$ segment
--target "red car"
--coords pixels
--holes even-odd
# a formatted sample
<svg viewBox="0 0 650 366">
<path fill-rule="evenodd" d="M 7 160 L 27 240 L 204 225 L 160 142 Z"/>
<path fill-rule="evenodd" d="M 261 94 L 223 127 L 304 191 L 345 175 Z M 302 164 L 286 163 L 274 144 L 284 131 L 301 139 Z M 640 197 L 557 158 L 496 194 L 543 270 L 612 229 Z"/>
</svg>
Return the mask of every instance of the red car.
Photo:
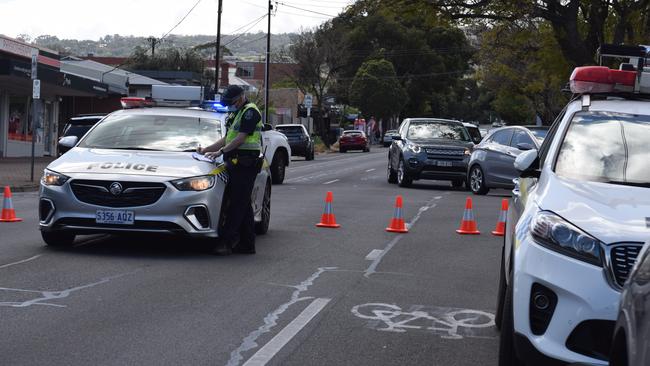
<svg viewBox="0 0 650 366">
<path fill-rule="evenodd" d="M 366 135 L 363 131 L 355 130 L 345 130 L 341 136 L 339 140 L 339 150 L 342 154 L 350 150 L 361 150 L 365 152 L 370 152 L 370 147 L 369 140 Z"/>
</svg>

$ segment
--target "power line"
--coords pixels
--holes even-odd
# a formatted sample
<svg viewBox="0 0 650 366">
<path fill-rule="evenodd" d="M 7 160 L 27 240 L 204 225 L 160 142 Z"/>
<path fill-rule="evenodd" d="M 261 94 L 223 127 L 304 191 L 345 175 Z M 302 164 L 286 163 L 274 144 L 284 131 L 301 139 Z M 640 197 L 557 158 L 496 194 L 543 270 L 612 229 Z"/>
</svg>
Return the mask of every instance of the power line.
<svg viewBox="0 0 650 366">
<path fill-rule="evenodd" d="M 192 12 L 198 5 L 202 0 L 198 0 L 190 10 L 183 16 L 181 20 L 166 33 L 157 41 L 159 42 L 161 41 L 168 35 L 184 21 Z"/>
<path fill-rule="evenodd" d="M 332 15 L 316 11 L 302 8 L 290 5 L 283 2 L 276 1 L 276 4 L 280 4 L 285 6 L 291 8 L 303 11 L 317 14 L 326 16 L 331 18 L 336 17 L 336 15 Z"/>
<path fill-rule="evenodd" d="M 322 8 L 335 9 L 340 9 L 348 5 L 340 6 L 323 5 L 309 4 L 302 4 L 291 2 L 286 2 L 286 4 L 297 5 L 302 5 L 312 7 Z"/>
<path fill-rule="evenodd" d="M 260 18 L 252 25 L 247 29 L 228 42 L 224 44 L 224 48 L 225 47 L 232 43 L 239 38 L 244 35 L 250 30 L 254 27 L 262 20 L 267 17 L 266 13 L 264 16 Z"/>
<path fill-rule="evenodd" d="M 327 19 L 331 19 L 331 18 L 323 16 L 315 15 L 307 15 L 289 12 L 285 11 L 286 10 L 282 10 L 277 12 L 278 13 L 281 15 L 291 15 L 305 17 L 317 19 L 323 19 L 323 20 Z"/>
</svg>

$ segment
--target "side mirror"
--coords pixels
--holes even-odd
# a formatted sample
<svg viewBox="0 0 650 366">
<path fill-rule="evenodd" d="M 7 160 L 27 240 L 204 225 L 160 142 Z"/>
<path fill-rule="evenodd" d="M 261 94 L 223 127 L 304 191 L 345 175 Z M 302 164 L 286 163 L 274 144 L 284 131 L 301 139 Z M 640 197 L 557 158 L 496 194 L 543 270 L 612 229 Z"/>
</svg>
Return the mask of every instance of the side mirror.
<svg viewBox="0 0 650 366">
<path fill-rule="evenodd" d="M 264 125 L 263 123 L 262 131 L 266 131 L 273 130 L 273 126 L 271 124 L 267 123 L 265 123 Z"/>
<path fill-rule="evenodd" d="M 76 145 L 78 141 L 78 137 L 76 136 L 66 136 L 59 139 L 58 144 L 59 146 L 70 149 Z"/>
<path fill-rule="evenodd" d="M 520 177 L 525 178 L 530 177 L 539 178 L 541 172 L 539 169 L 539 161 L 538 152 L 535 148 L 522 153 L 515 159 L 514 166 L 516 170 L 520 173 Z"/>
<path fill-rule="evenodd" d="M 393 135 L 392 138 L 392 140 L 402 140 L 401 136 L 399 135 Z"/>
<path fill-rule="evenodd" d="M 520 150 L 525 151 L 533 150 L 534 148 L 534 146 L 529 143 L 519 143 L 515 146 Z"/>
</svg>

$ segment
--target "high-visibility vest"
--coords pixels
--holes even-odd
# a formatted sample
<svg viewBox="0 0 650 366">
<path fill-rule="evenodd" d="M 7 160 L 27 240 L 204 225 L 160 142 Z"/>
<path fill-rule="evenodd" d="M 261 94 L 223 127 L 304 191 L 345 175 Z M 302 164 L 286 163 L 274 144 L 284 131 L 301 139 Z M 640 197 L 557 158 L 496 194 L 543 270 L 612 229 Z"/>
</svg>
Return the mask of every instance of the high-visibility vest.
<svg viewBox="0 0 650 366">
<path fill-rule="evenodd" d="M 246 111 L 250 109 L 253 109 L 262 115 L 257 107 L 254 103 L 247 103 L 234 117 L 234 119 L 228 128 L 226 136 L 226 144 L 228 144 L 234 140 L 238 135 L 242 119 Z M 262 127 L 262 121 L 260 120 L 256 126 L 255 131 L 247 137 L 241 145 L 236 149 L 243 150 L 254 150 L 261 151 L 262 147 L 261 145 L 262 133 L 261 135 Z M 229 118 L 229 119 L 233 118 L 232 113 Z"/>
</svg>

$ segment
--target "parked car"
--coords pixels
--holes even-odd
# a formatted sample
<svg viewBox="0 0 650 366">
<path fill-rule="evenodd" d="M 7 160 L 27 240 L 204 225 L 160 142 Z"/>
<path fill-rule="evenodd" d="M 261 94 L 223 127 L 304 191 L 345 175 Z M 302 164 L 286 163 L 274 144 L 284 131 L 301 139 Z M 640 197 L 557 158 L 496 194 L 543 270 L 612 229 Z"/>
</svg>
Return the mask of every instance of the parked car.
<svg viewBox="0 0 650 366">
<path fill-rule="evenodd" d="M 650 241 L 648 241 L 639 254 L 636 262 L 623 289 L 617 322 L 615 327 L 610 362 L 610 366 L 623 366 L 650 365 L 650 323 L 649 319 L 650 315 L 650 249 Z"/>
<path fill-rule="evenodd" d="M 480 130 L 478 126 L 471 123 L 469 123 L 463 122 L 463 125 L 467 130 L 471 138 L 472 142 L 474 142 L 474 144 L 478 144 L 482 141 L 483 137 Z"/>
<path fill-rule="evenodd" d="M 398 131 L 396 130 L 388 130 L 384 135 L 382 142 L 384 147 L 389 147 L 392 143 L 393 140 L 393 136 L 397 136 L 398 135 Z"/>
<path fill-rule="evenodd" d="M 370 152 L 370 145 L 369 140 L 366 135 L 363 131 L 355 130 L 345 130 L 339 139 L 339 150 L 342 154 L 350 150 L 361 150 L 364 152 Z"/>
<path fill-rule="evenodd" d="M 514 164 L 522 174 L 513 192 L 513 200 L 509 206 L 499 277 L 496 323 L 500 328 L 499 365 L 538 364 L 548 365 L 577 363 L 599 365 L 608 365 L 614 328 L 617 317 L 622 288 L 648 235 L 648 214 L 650 210 L 650 177 L 647 142 L 650 138 L 650 102 L 631 94 L 636 86 L 643 93 L 650 94 L 646 78 L 650 77 L 650 73 L 643 73 L 639 85 L 636 71 L 610 70 L 605 67 L 593 66 L 574 70 L 570 82 L 572 92 L 579 96 L 570 101 L 553 124 L 539 150 L 532 149 L 519 155 Z M 623 88 L 614 98 L 591 92 L 596 89 L 612 92 Z"/>
<path fill-rule="evenodd" d="M 393 137 L 394 141 L 389 150 L 387 173 L 389 183 L 397 183 L 403 187 L 409 186 L 413 180 L 424 179 L 447 180 L 451 181 L 454 187 L 462 187 L 466 179 L 467 166 L 472 149 L 474 145 L 468 132 L 461 122 L 452 120 L 428 118 L 407 118 L 401 123 L 398 136 Z"/>
<path fill-rule="evenodd" d="M 86 132 L 106 115 L 102 114 L 94 114 L 92 115 L 82 115 L 73 117 L 66 123 L 62 132 L 61 138 L 69 136 L 75 136 L 79 139 L 84 136 Z M 58 151 L 59 156 L 63 154 L 70 149 L 64 146 L 59 146 Z"/>
<path fill-rule="evenodd" d="M 198 145 L 208 146 L 225 134 L 225 115 L 203 110 L 153 107 L 119 110 L 105 117 L 77 142 L 77 136 L 64 137 L 60 143 L 72 149 L 66 154 L 49 164 L 41 181 L 39 197 L 39 225 L 44 243 L 53 246 L 71 246 L 78 234 L 113 233 L 163 233 L 184 235 L 196 238 L 214 239 L 218 237 L 220 226 L 224 224 L 221 213 L 224 203 L 223 196 L 227 180 L 221 158 L 215 163 L 193 159 L 192 153 Z M 256 177 L 251 199 L 255 214 L 255 231 L 263 235 L 268 229 L 270 217 L 271 179 L 268 167 L 263 167 Z M 130 98 L 130 103 L 135 103 L 135 98 Z"/>
<path fill-rule="evenodd" d="M 539 149 L 549 127 L 512 126 L 491 130 L 482 142 L 475 147 L 470 159 L 467 180 L 468 186 L 474 194 L 482 195 L 487 194 L 491 188 L 499 188 L 512 189 L 514 185 L 513 179 L 517 178 L 519 174 L 514 167 L 514 161 L 521 152 L 533 149 Z"/>
<path fill-rule="evenodd" d="M 289 145 L 291 149 L 292 155 L 303 156 L 307 160 L 314 160 L 314 142 L 304 125 L 300 124 L 282 124 L 275 126 L 275 130 L 283 134 L 287 137 Z"/>
</svg>

